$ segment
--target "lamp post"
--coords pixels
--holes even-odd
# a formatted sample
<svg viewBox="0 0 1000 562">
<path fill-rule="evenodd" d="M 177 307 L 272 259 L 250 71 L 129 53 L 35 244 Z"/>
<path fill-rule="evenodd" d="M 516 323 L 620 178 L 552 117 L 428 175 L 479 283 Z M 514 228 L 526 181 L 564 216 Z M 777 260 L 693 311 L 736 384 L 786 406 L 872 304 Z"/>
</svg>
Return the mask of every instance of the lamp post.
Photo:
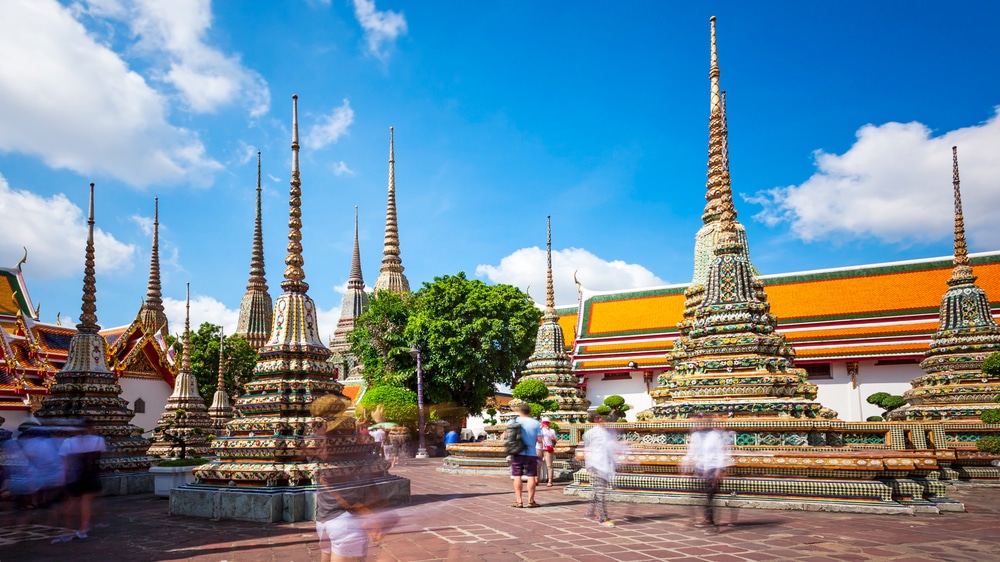
<svg viewBox="0 0 1000 562">
<path fill-rule="evenodd" d="M 420 346 L 416 345 L 410 350 L 410 354 L 416 359 L 417 367 L 417 387 L 418 409 L 418 430 L 419 438 L 418 449 L 415 458 L 420 459 L 426 459 L 428 456 L 425 446 L 425 425 L 424 412 L 423 389 L 423 380 L 421 351 Z"/>
</svg>

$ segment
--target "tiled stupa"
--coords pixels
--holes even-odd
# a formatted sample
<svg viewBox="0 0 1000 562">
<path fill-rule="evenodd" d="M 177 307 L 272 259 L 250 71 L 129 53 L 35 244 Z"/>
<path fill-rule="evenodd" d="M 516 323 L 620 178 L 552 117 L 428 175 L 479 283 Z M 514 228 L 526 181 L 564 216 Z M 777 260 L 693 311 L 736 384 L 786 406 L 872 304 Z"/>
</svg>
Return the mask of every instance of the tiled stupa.
<svg viewBox="0 0 1000 562">
<path fill-rule="evenodd" d="M 681 334 L 670 353 L 673 371 L 661 377 L 660 387 L 652 393 L 655 405 L 643 418 L 685 418 L 698 412 L 740 417 L 836 418 L 836 413 L 814 402 L 817 388 L 806 381 L 806 372 L 793 366 L 794 350 L 776 330 L 777 320 L 770 310 L 765 291 L 750 260 L 744 231 L 737 221 L 728 166 L 728 144 L 723 97 L 720 89 L 715 34 L 715 17 L 711 21 L 711 100 L 707 206 L 705 215 L 706 227 L 713 225 L 714 255 L 707 269 L 701 294 L 688 294 L 687 320 L 681 323 Z"/>
<path fill-rule="evenodd" d="M 253 486 L 286 487 L 314 485 L 317 471 L 323 470 L 329 478 L 357 479 L 362 472 L 365 478 L 388 475 L 388 464 L 374 456 L 374 444 L 361 442 L 352 425 L 341 425 L 333 438 L 338 455 L 335 461 L 316 461 L 313 453 L 325 442 L 314 433 L 324 425 L 324 418 L 312 415 L 309 407 L 316 399 L 331 394 L 346 400 L 341 393 L 342 385 L 333 379 L 333 365 L 327 361 L 330 352 L 319 339 L 315 304 L 307 294 L 301 239 L 301 184 L 299 174 L 299 157 L 297 96 L 293 96 L 292 153 L 292 169 L 288 242 L 282 294 L 276 300 L 270 339 L 260 350 L 253 381 L 246 385 L 244 394 L 235 400 L 235 408 L 240 415 L 227 424 L 224 434 L 213 441 L 212 451 L 219 458 L 194 472 L 199 483 L 220 486 Z"/>
<path fill-rule="evenodd" d="M 388 180 L 388 192 L 384 241 L 383 259 L 379 274 L 374 285 L 374 292 L 387 290 L 402 294 L 411 292 L 407 278 L 403 273 L 404 269 L 400 255 L 400 248 L 395 195 L 396 191 L 394 165 L 394 145 L 393 128 L 390 126 L 390 146 Z"/>
<path fill-rule="evenodd" d="M 183 440 L 185 454 L 189 456 L 203 456 L 211 452 L 207 436 L 213 425 L 203 399 L 199 394 L 197 382 L 191 366 L 190 321 L 190 301 L 189 288 L 186 303 L 186 313 L 181 366 L 175 379 L 173 392 L 168 398 L 162 414 L 153 433 L 153 443 L 148 450 L 149 454 L 164 457 L 179 457 L 182 448 L 179 442 L 169 438 L 168 435 Z"/>
<path fill-rule="evenodd" d="M 220 334 L 219 359 L 217 389 L 214 394 L 212 404 L 208 407 L 208 412 L 212 422 L 212 427 L 216 430 L 224 430 L 227 423 L 233 419 L 233 408 L 231 404 L 229 395 L 226 391 L 224 373 L 224 347 L 225 339 L 224 334 Z"/>
<path fill-rule="evenodd" d="M 572 372 L 572 362 L 565 350 L 565 337 L 555 309 L 552 270 L 551 237 L 551 218 L 549 217 L 548 229 L 546 303 L 542 323 L 538 330 L 534 352 L 529 358 L 522 375 L 522 380 L 534 379 L 543 382 L 549 390 L 550 398 L 559 402 L 558 411 L 543 413 L 555 422 L 586 423 L 590 401 L 585 398 L 585 391 L 579 387 L 579 377 Z M 516 406 L 519 401 L 513 400 L 510 405 Z"/>
<path fill-rule="evenodd" d="M 149 278 L 146 298 L 139 312 L 139 320 L 146 333 L 153 334 L 159 332 L 165 338 L 169 333 L 168 323 L 163 305 L 161 289 L 158 244 L 158 197 L 155 201 Z"/>
<path fill-rule="evenodd" d="M 93 423 L 98 434 L 104 437 L 107 450 L 100 461 L 101 473 L 112 474 L 145 472 L 154 460 L 147 452 L 150 442 L 142 437 L 142 429 L 130 423 L 134 415 L 120 395 L 121 389 L 114 374 L 107 367 L 107 342 L 99 333 L 96 312 L 96 290 L 94 248 L 94 185 L 91 183 L 86 252 L 82 312 L 76 333 L 70 341 L 67 360 L 35 416 L 44 421 L 49 420 L 55 423 L 62 419 L 86 420 Z"/>
<path fill-rule="evenodd" d="M 360 257 L 358 225 L 358 210 L 355 206 L 355 219 L 354 242 L 351 266 L 347 287 L 342 300 L 341 313 L 334 335 L 330 342 L 331 361 L 339 371 L 339 379 L 347 385 L 363 385 L 360 365 L 350 351 L 350 344 L 346 338 L 354 328 L 357 318 L 366 310 L 368 303 L 368 295 L 365 291 L 365 286 L 362 273 Z"/>
<path fill-rule="evenodd" d="M 933 337 L 928 351 L 920 366 L 926 374 L 911 381 L 912 388 L 903 393 L 908 405 L 890 413 L 889 418 L 895 420 L 978 420 L 984 410 L 1000 408 L 995 401 L 1000 394 L 1000 378 L 982 374 L 982 364 L 991 354 L 1000 351 L 1000 329 L 992 315 L 989 299 L 985 291 L 976 285 L 967 250 L 961 199 L 957 147 L 953 147 L 953 183 L 955 212 L 954 251 L 954 267 L 940 307 L 939 326 Z"/>
<path fill-rule="evenodd" d="M 265 274 L 262 227 L 261 194 L 261 155 L 258 151 L 257 183 L 256 190 L 256 211 L 249 280 L 241 302 L 236 334 L 246 338 L 252 347 L 259 350 L 269 339 L 272 323 L 273 309 Z"/>
</svg>

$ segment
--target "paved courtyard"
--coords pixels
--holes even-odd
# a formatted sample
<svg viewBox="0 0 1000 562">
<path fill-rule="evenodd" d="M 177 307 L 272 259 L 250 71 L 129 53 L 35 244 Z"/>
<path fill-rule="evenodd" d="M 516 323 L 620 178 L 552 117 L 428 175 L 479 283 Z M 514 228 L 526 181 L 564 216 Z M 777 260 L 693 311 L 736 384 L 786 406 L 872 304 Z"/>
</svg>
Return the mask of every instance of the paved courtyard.
<svg viewBox="0 0 1000 562">
<path fill-rule="evenodd" d="M 611 514 L 619 526 L 606 529 L 584 519 L 585 501 L 562 494 L 562 486 L 539 489 L 540 509 L 509 508 L 513 498 L 509 480 L 501 477 L 444 476 L 434 471 L 440 460 L 411 461 L 393 471 L 412 480 L 413 503 L 399 509 L 400 523 L 368 552 L 370 561 L 481 560 L 490 562 L 558 560 L 601 561 L 690 560 L 723 562 L 749 560 L 839 561 L 869 560 L 891 561 L 979 561 L 1000 559 L 1000 488 L 960 487 L 950 495 L 966 503 L 968 514 L 886 516 L 746 510 L 723 511 L 722 521 L 730 523 L 713 536 L 693 526 L 691 508 L 676 506 L 609 504 Z M 98 524 L 87 540 L 50 545 L 51 538 L 61 533 L 48 512 L 32 512 L 32 525 L 21 527 L 0 526 L 0 562 L 189 560 L 201 562 L 242 561 L 304 562 L 320 559 L 313 523 L 265 524 L 226 521 L 218 522 L 167 515 L 167 501 L 150 495 L 100 499 Z"/>
</svg>

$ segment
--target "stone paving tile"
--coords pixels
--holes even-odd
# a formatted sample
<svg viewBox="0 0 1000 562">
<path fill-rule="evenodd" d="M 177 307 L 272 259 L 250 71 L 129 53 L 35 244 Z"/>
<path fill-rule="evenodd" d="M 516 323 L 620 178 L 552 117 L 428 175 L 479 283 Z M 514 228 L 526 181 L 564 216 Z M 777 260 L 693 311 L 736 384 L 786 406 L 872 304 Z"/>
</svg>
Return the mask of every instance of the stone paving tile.
<svg viewBox="0 0 1000 562">
<path fill-rule="evenodd" d="M 401 523 L 369 550 L 368 561 L 413 562 L 432 560 L 501 562 L 574 560 L 589 562 L 617 560 L 658 560 L 745 561 L 790 560 L 919 562 L 930 560 L 995 560 L 1000 543 L 1000 489 L 957 485 L 949 490 L 949 496 L 968 505 L 968 513 L 909 516 L 869 516 L 835 513 L 752 510 L 722 510 L 718 521 L 735 523 L 710 536 L 692 525 L 696 512 L 689 507 L 646 504 L 608 506 L 617 528 L 604 528 L 583 517 L 587 502 L 562 494 L 562 486 L 540 490 L 537 499 L 543 508 L 513 510 L 509 479 L 498 477 L 445 476 L 434 471 L 441 461 L 410 461 L 395 472 L 412 480 L 414 502 L 397 510 Z M 58 512 L 32 512 L 24 525 L 37 525 L 38 539 L 11 524 L 8 503 L 0 503 L 0 561 L 5 562 L 93 561 L 102 562 L 189 561 L 206 562 L 308 562 L 320 560 L 314 522 L 274 525 L 226 521 L 215 522 L 167 515 L 167 502 L 150 496 L 99 499 L 96 520 L 109 526 L 92 530 L 90 539 L 52 546 L 48 539 L 60 523 Z"/>
</svg>

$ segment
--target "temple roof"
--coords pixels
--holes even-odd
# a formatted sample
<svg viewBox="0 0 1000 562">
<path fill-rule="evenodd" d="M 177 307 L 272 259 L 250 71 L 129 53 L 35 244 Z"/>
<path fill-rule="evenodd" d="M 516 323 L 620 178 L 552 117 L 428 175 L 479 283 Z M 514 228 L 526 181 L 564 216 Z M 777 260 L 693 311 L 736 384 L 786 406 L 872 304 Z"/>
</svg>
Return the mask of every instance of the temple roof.
<svg viewBox="0 0 1000 562">
<path fill-rule="evenodd" d="M 779 319 L 779 329 L 795 348 L 800 362 L 884 358 L 920 358 L 926 350 L 937 326 L 940 302 L 953 268 L 951 256 L 839 268 L 761 276 L 771 304 L 771 310 Z M 653 369 L 666 368 L 665 354 L 678 334 L 677 324 L 682 318 L 686 283 L 645 289 L 598 292 L 585 290 L 579 311 L 566 307 L 559 309 L 560 321 L 567 335 L 567 345 L 574 348 L 575 369 L 580 370 L 626 369 L 628 361 L 635 361 L 643 368 Z M 1000 251 L 970 255 L 979 283 L 988 295 L 995 315 L 1000 314 Z"/>
</svg>

